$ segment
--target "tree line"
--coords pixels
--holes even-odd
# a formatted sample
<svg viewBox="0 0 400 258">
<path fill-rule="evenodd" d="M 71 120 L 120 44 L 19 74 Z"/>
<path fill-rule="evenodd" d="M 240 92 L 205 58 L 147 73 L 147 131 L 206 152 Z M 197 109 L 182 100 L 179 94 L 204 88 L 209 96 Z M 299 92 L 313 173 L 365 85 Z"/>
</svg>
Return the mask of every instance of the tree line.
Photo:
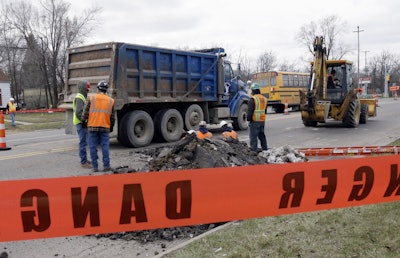
<svg viewBox="0 0 400 258">
<path fill-rule="evenodd" d="M 11 84 L 11 92 L 18 102 L 22 102 L 24 97 L 24 90 L 30 88 L 40 89 L 41 93 L 37 102 L 38 107 L 44 105 L 48 107 L 57 107 L 60 101 L 60 96 L 64 89 L 65 58 L 68 48 L 82 44 L 96 24 L 95 16 L 101 10 L 97 6 L 83 11 L 79 15 L 71 16 L 70 12 L 71 8 L 70 4 L 62 0 L 44 0 L 39 2 L 15 1 L 4 2 L 0 11 L 0 67 L 9 77 Z"/>
<path fill-rule="evenodd" d="M 62 101 L 62 95 L 64 91 L 67 49 L 84 44 L 86 40 L 95 27 L 100 25 L 96 17 L 102 9 L 96 6 L 83 10 L 80 14 L 71 15 L 71 4 L 63 0 L 42 0 L 38 3 L 23 1 L 3 2 L 0 12 L 0 67 L 10 78 L 12 95 L 21 103 L 26 97 L 23 92 L 28 89 L 38 89 L 40 93 L 34 101 L 33 108 L 44 106 L 49 107 L 57 107 Z M 333 59 L 343 58 L 351 52 L 349 46 L 343 43 L 340 39 L 346 31 L 347 25 L 336 16 L 331 16 L 302 25 L 294 39 L 299 45 L 303 46 L 307 53 L 303 60 L 291 63 L 285 60 L 279 60 L 276 54 L 271 50 L 267 50 L 260 54 L 256 61 L 252 61 L 244 53 L 239 53 L 236 58 L 241 67 L 237 71 L 243 80 L 250 80 L 253 73 L 273 70 L 310 72 L 309 62 L 313 57 L 313 41 L 316 35 L 322 35 L 325 39 L 328 58 Z M 385 50 L 381 54 L 372 57 L 360 76 L 368 76 L 373 79 L 370 88 L 379 92 L 383 92 L 385 75 L 390 74 L 391 82 L 400 83 L 400 61 L 398 56 Z"/>
<path fill-rule="evenodd" d="M 311 21 L 310 23 L 302 25 L 294 38 L 298 45 L 304 47 L 305 51 L 305 55 L 297 61 L 298 63 L 293 62 L 291 63 L 286 60 L 280 60 L 275 52 L 271 50 L 267 50 L 259 55 L 255 64 L 251 62 L 243 55 L 239 55 L 238 59 L 238 63 L 242 63 L 240 74 L 245 79 L 250 80 L 253 73 L 275 70 L 275 71 L 311 72 L 310 62 L 313 58 L 314 52 L 313 43 L 316 36 L 323 36 L 326 48 L 327 58 L 333 60 L 344 59 L 353 52 L 349 44 L 344 43 L 341 39 L 349 31 L 347 23 L 342 21 L 339 16 L 333 15 L 322 18 L 317 21 Z M 368 94 L 380 94 L 384 92 L 385 82 L 389 85 L 400 85 L 400 56 L 387 50 L 382 50 L 382 52 L 369 58 L 367 63 L 363 69 L 360 69 L 359 78 L 367 77 L 371 78 L 371 82 L 368 87 Z M 357 86 L 358 78 L 358 69 L 356 60 L 349 60 L 353 62 L 353 81 Z"/>
</svg>

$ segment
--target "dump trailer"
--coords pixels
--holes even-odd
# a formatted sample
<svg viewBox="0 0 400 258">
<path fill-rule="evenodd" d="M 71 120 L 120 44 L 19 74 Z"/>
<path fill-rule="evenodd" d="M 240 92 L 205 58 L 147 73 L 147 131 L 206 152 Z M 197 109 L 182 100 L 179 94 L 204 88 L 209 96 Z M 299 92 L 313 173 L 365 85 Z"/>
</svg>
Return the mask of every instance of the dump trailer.
<svg viewBox="0 0 400 258">
<path fill-rule="evenodd" d="M 345 60 L 327 60 L 325 45 L 322 37 L 316 37 L 314 43 L 315 58 L 311 65 L 311 73 L 309 86 L 307 92 L 300 91 L 300 108 L 303 124 L 306 126 L 316 126 L 320 123 L 324 123 L 331 119 L 342 122 L 345 127 L 357 127 L 360 123 L 363 124 L 367 123 L 367 118 L 377 116 L 376 99 L 361 98 L 362 89 L 356 87 L 352 80 L 352 62 Z"/>
<path fill-rule="evenodd" d="M 198 128 L 198 124 L 203 120 L 210 124 L 219 123 L 220 120 L 230 120 L 236 130 L 247 130 L 247 113 L 249 96 L 245 90 L 245 83 L 241 81 L 239 76 L 235 76 L 230 62 L 225 60 L 226 54 L 223 48 L 216 48 L 188 51 L 168 49 L 117 42 L 109 42 L 72 48 L 68 50 L 66 67 L 65 94 L 63 106 L 67 109 L 66 116 L 66 133 L 74 133 L 72 122 L 72 102 L 77 92 L 77 83 L 81 80 L 88 80 L 92 86 L 89 95 L 95 93 L 97 83 L 103 79 L 109 82 L 108 94 L 115 100 L 115 109 L 117 121 L 111 136 L 115 136 L 122 145 L 129 147 L 141 147 L 149 145 L 153 141 L 162 141 L 171 142 L 179 140 L 185 130 L 193 130 Z"/>
</svg>

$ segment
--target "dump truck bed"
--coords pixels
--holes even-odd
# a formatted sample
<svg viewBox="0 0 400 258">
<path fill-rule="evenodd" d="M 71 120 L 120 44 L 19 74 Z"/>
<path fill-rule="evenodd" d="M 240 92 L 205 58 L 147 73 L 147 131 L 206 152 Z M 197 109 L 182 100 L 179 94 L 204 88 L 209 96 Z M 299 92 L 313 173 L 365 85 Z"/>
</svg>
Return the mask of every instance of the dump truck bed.
<svg viewBox="0 0 400 258">
<path fill-rule="evenodd" d="M 107 80 L 110 85 L 110 93 L 116 101 L 116 109 L 121 108 L 125 103 L 169 102 L 196 101 L 218 101 L 218 71 L 217 66 L 218 58 L 216 54 L 175 50 L 114 42 L 110 42 L 69 49 L 67 64 L 67 78 L 66 87 L 67 101 L 72 99 L 76 90 L 78 80 L 89 80 L 93 87 L 101 80 Z"/>
</svg>

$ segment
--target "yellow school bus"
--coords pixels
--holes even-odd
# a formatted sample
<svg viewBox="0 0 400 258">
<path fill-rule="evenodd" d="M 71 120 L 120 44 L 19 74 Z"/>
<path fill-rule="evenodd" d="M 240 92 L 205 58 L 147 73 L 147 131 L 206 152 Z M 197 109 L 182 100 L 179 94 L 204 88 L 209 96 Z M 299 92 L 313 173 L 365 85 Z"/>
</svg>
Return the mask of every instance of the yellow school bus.
<svg viewBox="0 0 400 258">
<path fill-rule="evenodd" d="M 267 105 L 272 107 L 275 112 L 279 113 L 283 113 L 285 109 L 285 103 L 288 103 L 288 108 L 292 108 L 292 110 L 297 111 L 300 109 L 300 97 L 299 90 L 307 91 L 308 86 L 310 78 L 310 73 L 290 72 L 285 72 L 269 71 L 267 72 L 263 72 L 257 73 L 252 76 L 252 83 L 257 82 L 260 86 L 260 92 L 266 97 L 268 101 Z"/>
</svg>

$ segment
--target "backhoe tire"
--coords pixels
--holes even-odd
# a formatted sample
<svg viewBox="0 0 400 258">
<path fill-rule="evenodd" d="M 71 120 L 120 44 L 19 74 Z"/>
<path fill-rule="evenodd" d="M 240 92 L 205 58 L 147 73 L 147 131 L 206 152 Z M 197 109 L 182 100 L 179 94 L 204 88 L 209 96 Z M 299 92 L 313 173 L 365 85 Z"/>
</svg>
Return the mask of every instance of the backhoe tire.
<svg viewBox="0 0 400 258">
<path fill-rule="evenodd" d="M 361 104 L 360 118 L 359 123 L 361 124 L 365 124 L 367 123 L 368 115 L 368 104 Z"/>
<path fill-rule="evenodd" d="M 360 117 L 360 103 L 358 99 L 352 99 L 354 100 L 350 101 L 346 114 L 345 114 L 342 122 L 345 127 L 354 128 L 358 126 L 359 125 Z"/>
<path fill-rule="evenodd" d="M 318 123 L 317 121 L 303 120 L 303 124 L 307 127 L 315 127 L 319 124 Z"/>
</svg>

